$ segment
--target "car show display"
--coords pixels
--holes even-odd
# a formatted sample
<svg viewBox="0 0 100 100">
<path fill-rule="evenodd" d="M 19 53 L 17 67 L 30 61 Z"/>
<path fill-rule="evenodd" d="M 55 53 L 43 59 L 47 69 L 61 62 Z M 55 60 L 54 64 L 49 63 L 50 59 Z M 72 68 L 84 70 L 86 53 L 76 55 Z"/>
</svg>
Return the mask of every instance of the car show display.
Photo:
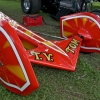
<svg viewBox="0 0 100 100">
<path fill-rule="evenodd" d="M 68 71 L 73 72 L 75 71 L 78 58 L 80 52 L 84 52 L 89 53 L 96 52 L 100 53 L 100 17 L 92 13 L 88 12 L 84 12 L 76 13 L 71 15 L 63 16 L 60 19 L 60 35 L 66 39 L 62 40 L 48 40 L 38 35 L 36 32 L 29 30 L 17 22 L 6 15 L 4 13 L 0 12 L 0 81 L 3 85 L 6 88 L 10 91 L 20 95 L 26 96 L 35 90 L 39 87 L 39 84 L 36 78 L 36 76 L 32 67 L 32 64 L 37 64 L 42 65 L 48 67 L 55 68 Z"/>
</svg>

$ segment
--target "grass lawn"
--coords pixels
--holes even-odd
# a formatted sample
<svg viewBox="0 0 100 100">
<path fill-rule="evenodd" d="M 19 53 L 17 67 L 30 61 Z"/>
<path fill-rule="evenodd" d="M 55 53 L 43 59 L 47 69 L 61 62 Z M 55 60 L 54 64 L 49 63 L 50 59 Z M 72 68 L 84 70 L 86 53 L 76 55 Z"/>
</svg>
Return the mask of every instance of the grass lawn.
<svg viewBox="0 0 100 100">
<path fill-rule="evenodd" d="M 54 69 L 38 65 L 33 64 L 33 68 L 35 72 L 37 78 L 40 85 L 40 87 L 35 91 L 29 95 L 24 97 L 10 92 L 7 90 L 0 84 L 0 100 L 100 100 L 100 54 L 96 53 L 85 54 L 81 53 L 80 53 L 77 65 L 76 71 L 72 73 L 73 72 L 63 71 L 65 70 Z M 24 14 L 21 9 L 19 0 L 0 0 L 0 11 L 7 15 L 21 24 L 22 24 L 22 17 Z M 56 35 L 59 36 L 59 29 L 58 29 L 53 26 L 47 25 L 44 22 L 42 26 L 34 27 L 30 27 L 28 28 L 32 30 L 52 35 Z M 49 14 L 41 12 L 38 14 L 42 15 L 46 23 L 49 24 L 57 26 L 59 26 L 59 22 L 54 20 L 49 17 Z M 95 3 L 94 5 L 100 5 L 100 3 Z M 44 37 L 47 38 L 49 37 Z"/>
<path fill-rule="evenodd" d="M 100 2 L 94 2 L 93 4 L 95 8 L 99 8 L 100 10 Z"/>
</svg>

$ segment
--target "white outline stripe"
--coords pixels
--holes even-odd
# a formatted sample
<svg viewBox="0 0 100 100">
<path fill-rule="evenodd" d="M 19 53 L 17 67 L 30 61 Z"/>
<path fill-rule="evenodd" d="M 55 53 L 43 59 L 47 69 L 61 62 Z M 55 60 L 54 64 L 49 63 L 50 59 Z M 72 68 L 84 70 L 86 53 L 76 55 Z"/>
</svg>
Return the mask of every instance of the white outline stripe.
<svg viewBox="0 0 100 100">
<path fill-rule="evenodd" d="M 20 65 L 22 70 L 27 82 L 20 88 L 18 86 L 11 84 L 8 83 L 1 78 L 0 79 L 1 81 L 5 83 L 5 84 L 9 86 L 17 89 L 21 91 L 24 91 L 30 84 L 30 82 L 27 74 L 23 64 L 20 57 L 14 44 L 13 43 L 13 42 L 5 30 L 1 27 L 0 28 L 1 33 L 2 32 L 9 42 L 15 54 L 18 61 Z"/>
<path fill-rule="evenodd" d="M 63 50 L 53 43 L 49 41 L 47 42 L 49 42 L 56 47 L 56 48 L 52 48 L 54 47 L 48 45 L 45 43 L 44 42 L 48 41 L 43 38 L 37 35 L 35 33 L 34 34 L 30 31 L 21 26 L 22 29 L 23 28 L 28 31 L 32 33 L 34 35 L 35 34 L 35 35 L 36 36 L 44 40 L 43 41 L 43 42 L 40 41 L 29 35 L 25 33 L 17 28 L 13 27 L 14 28 L 19 31 L 19 32 L 23 34 L 36 41 L 39 43 L 42 43 L 52 49 L 68 57 L 68 55 L 63 51 L 65 50 Z M 62 52 L 58 51 L 60 50 L 64 52 Z M 16 25 L 20 26 L 19 24 Z M 57 48 L 58 48 L 58 50 L 56 49 Z"/>
<path fill-rule="evenodd" d="M 15 21 L 11 19 L 7 16 L 1 12 L 0 11 L 0 15 L 3 16 L 4 19 L 7 20 L 8 24 L 11 20 L 15 25 L 16 22 L 17 27 L 16 27 L 9 25 L 12 27 L 22 33 L 26 35 L 32 39 L 40 43 L 41 43 L 41 41 L 40 41 L 29 35 L 24 33 L 22 30 L 20 30 L 17 28 L 18 26 L 22 28 L 26 31 L 30 32 L 32 35 L 36 36 L 44 41 L 44 42 L 43 41 L 42 43 L 47 46 L 56 51 L 66 56 L 68 56 L 64 51 L 65 50 L 63 50 L 53 43 L 49 41 L 50 43 L 54 45 L 56 48 L 55 48 L 53 48 L 53 47 L 48 45 L 44 43 L 45 41 L 48 41 L 43 38 L 39 36 L 35 33 L 25 28 L 19 24 Z M 58 51 L 60 50 L 63 52 Z M 59 50 L 56 49 L 57 48 L 59 49 Z"/>
<path fill-rule="evenodd" d="M 100 48 L 91 47 L 87 47 L 81 46 L 82 49 L 92 50 L 96 50 L 100 51 Z"/>
</svg>

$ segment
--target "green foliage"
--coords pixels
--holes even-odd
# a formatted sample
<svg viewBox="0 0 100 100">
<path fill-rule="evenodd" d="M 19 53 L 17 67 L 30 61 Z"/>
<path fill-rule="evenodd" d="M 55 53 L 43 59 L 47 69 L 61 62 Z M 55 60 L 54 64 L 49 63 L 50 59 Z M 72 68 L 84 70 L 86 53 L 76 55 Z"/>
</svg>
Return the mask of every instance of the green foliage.
<svg viewBox="0 0 100 100">
<path fill-rule="evenodd" d="M 40 86 L 38 89 L 29 95 L 24 97 L 10 92 L 7 90 L 1 85 L 0 86 L 0 100 L 100 100 L 100 54 L 94 53 L 88 54 L 84 54 L 80 53 L 77 65 L 76 71 L 72 73 L 67 71 L 55 69 L 50 68 L 38 65 L 34 65 L 33 63 L 33 68 L 35 72 L 37 78 L 39 82 Z M 4 13 L 15 20 L 22 24 L 22 17 L 24 13 L 22 11 L 20 6 L 20 2 L 18 2 L 14 0 L 0 0 L 0 11 Z M 30 27 L 28 28 L 34 31 L 36 31 L 48 34 L 55 35 L 59 36 L 59 29 L 56 29 L 54 26 L 46 25 L 44 22 L 42 26 Z M 59 26 L 59 22 L 58 22 L 54 20 L 49 17 L 49 14 L 41 12 L 38 14 L 42 15 L 46 23 L 49 24 Z M 45 37 L 49 39 L 51 38 L 47 37 Z"/>
</svg>

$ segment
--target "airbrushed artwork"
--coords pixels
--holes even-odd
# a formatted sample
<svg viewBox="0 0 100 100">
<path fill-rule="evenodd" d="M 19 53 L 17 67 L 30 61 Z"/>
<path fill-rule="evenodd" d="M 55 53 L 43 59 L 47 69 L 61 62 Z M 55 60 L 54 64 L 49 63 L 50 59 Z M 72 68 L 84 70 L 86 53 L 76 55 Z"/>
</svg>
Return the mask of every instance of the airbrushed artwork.
<svg viewBox="0 0 100 100">
<path fill-rule="evenodd" d="M 37 33 L 30 30 L 29 30 L 3 13 L 1 11 L 0 14 L 0 80 L 4 87 L 6 87 L 9 91 L 25 96 L 29 94 L 35 90 L 39 87 L 39 84 L 37 80 L 35 75 L 34 70 L 32 67 L 32 63 L 35 64 L 39 64 L 47 67 L 56 68 L 64 70 L 73 72 L 75 71 L 78 58 L 80 52 L 88 52 L 86 53 L 92 52 L 96 52 L 100 53 L 100 17 L 94 14 L 87 12 L 78 13 L 66 16 L 62 16 L 60 19 L 60 31 L 61 37 L 63 37 L 66 39 L 62 40 L 47 40 L 42 37 L 40 37 Z"/>
</svg>

